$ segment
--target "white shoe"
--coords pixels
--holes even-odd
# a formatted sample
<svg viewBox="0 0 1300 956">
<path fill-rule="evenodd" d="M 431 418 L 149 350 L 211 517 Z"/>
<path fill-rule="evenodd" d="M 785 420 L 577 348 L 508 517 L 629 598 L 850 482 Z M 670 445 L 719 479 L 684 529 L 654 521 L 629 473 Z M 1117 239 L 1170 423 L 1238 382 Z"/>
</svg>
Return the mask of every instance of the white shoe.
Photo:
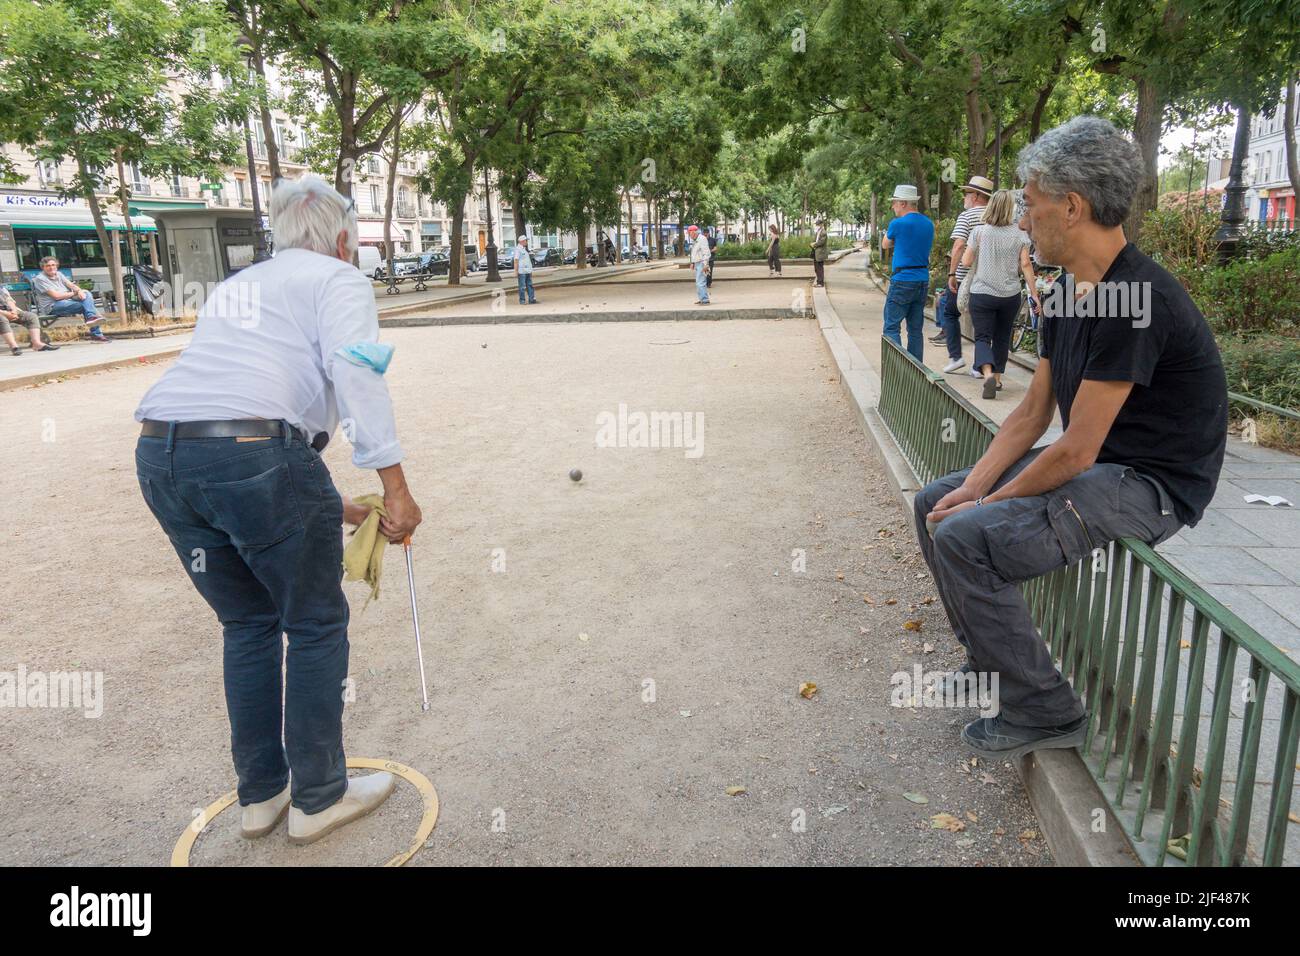
<svg viewBox="0 0 1300 956">
<path fill-rule="evenodd" d="M 389 797 L 396 787 L 396 776 L 387 772 L 379 772 L 362 777 L 349 778 L 346 791 L 341 799 L 326 809 L 314 814 L 307 814 L 294 806 L 289 813 L 289 842 L 294 845 L 303 846 L 316 841 L 336 829 L 370 813 L 377 808 Z"/>
<path fill-rule="evenodd" d="M 266 835 L 276 828 L 289 809 L 290 799 L 290 787 L 287 785 L 280 793 L 269 799 L 258 803 L 247 805 L 242 808 L 241 834 L 245 839 L 255 839 Z"/>
<path fill-rule="evenodd" d="M 946 373 L 950 373 L 958 371 L 966 365 L 964 358 L 958 358 L 950 361 L 942 370 Z"/>
<path fill-rule="evenodd" d="M 971 368 L 968 373 L 970 377 L 983 380 L 984 376 L 983 373 L 977 369 Z"/>
</svg>

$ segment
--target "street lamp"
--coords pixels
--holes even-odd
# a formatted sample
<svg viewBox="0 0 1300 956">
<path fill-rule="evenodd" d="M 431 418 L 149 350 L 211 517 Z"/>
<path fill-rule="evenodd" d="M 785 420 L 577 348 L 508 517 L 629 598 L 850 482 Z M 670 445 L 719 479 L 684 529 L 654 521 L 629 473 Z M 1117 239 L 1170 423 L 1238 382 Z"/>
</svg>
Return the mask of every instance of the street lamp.
<svg viewBox="0 0 1300 956">
<path fill-rule="evenodd" d="M 487 220 L 487 230 L 488 234 L 486 251 L 488 272 L 485 282 L 502 282 L 498 269 L 497 256 L 497 248 L 495 243 L 490 201 L 491 197 L 488 170 L 485 165 L 483 173 L 484 177 L 485 201 Z"/>
<path fill-rule="evenodd" d="M 1218 253 L 1222 262 L 1233 256 L 1243 235 L 1246 217 L 1245 194 L 1248 188 L 1244 181 L 1243 165 L 1249 148 L 1251 112 L 1247 105 L 1238 106 L 1238 115 L 1228 181 L 1225 191 L 1225 201 L 1221 217 L 1221 223 L 1214 237 L 1218 244 Z"/>
<path fill-rule="evenodd" d="M 246 111 L 243 118 L 243 129 L 253 213 L 255 222 L 254 231 L 254 249 L 253 262 L 258 263 L 270 258 L 267 248 L 265 223 L 263 218 L 260 195 L 260 183 L 257 175 L 250 119 Z M 245 57 L 249 72 L 252 72 L 253 43 L 245 34 L 241 34 L 235 39 L 235 44 Z"/>
</svg>

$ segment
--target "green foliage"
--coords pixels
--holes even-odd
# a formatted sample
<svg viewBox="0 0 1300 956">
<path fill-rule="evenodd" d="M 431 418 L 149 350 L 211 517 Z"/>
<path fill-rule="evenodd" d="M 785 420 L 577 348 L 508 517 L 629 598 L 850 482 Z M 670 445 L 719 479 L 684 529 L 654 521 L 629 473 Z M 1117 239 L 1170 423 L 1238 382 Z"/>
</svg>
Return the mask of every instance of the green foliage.
<svg viewBox="0 0 1300 956">
<path fill-rule="evenodd" d="M 767 239 L 742 242 L 721 243 L 715 248 L 718 260 L 742 260 L 755 259 L 762 260 L 766 259 Z M 811 238 L 802 236 L 786 236 L 781 238 L 780 251 L 782 260 L 811 258 Z M 853 247 L 853 239 L 849 237 L 829 236 L 827 246 L 832 251 Z"/>
<path fill-rule="evenodd" d="M 1268 403 L 1292 410 L 1300 410 L 1300 339 L 1293 335 L 1258 334 L 1249 336 L 1233 335 L 1219 337 L 1219 344 L 1229 389 Z"/>
<path fill-rule="evenodd" d="M 1213 236 L 1220 223 L 1218 212 L 1198 204 L 1155 209 L 1144 217 L 1139 244 L 1144 251 L 1167 269 L 1184 278 L 1214 261 L 1217 245 Z"/>
<path fill-rule="evenodd" d="M 1217 333 L 1244 334 L 1264 332 L 1296 334 L 1300 327 L 1300 245 L 1261 258 L 1235 260 L 1224 266 L 1208 266 L 1184 276 L 1192 296 Z"/>
</svg>

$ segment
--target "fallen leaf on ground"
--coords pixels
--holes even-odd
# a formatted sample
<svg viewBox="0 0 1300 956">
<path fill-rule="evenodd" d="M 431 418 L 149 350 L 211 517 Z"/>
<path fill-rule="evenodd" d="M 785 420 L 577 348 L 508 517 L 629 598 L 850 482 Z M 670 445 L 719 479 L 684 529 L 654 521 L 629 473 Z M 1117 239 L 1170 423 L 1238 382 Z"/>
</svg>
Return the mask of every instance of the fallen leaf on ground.
<svg viewBox="0 0 1300 956">
<path fill-rule="evenodd" d="M 942 829 L 951 832 L 961 832 L 965 830 L 966 825 L 963 821 L 948 813 L 944 812 L 935 815 L 931 817 L 931 825 L 932 829 Z"/>
<path fill-rule="evenodd" d="M 747 793 L 747 789 L 743 786 L 730 786 L 726 788 L 726 794 L 733 797 Z"/>
<path fill-rule="evenodd" d="M 903 793 L 903 797 L 913 803 L 923 805 L 928 804 L 928 797 L 920 793 L 910 792 L 912 793 Z"/>
<path fill-rule="evenodd" d="M 811 699 L 818 691 L 818 686 L 812 682 L 802 682 L 798 691 L 801 696 L 806 699 Z"/>
<path fill-rule="evenodd" d="M 912 619 L 904 622 L 903 627 L 906 630 L 914 632 L 918 632 L 921 630 L 923 622 L 919 619 Z"/>
</svg>

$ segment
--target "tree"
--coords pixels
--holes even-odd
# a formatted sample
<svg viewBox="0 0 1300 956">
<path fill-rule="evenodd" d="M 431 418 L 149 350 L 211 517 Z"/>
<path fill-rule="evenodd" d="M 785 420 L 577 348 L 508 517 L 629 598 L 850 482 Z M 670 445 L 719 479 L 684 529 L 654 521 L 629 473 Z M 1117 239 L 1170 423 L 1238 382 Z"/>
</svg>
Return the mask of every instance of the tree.
<svg viewBox="0 0 1300 956">
<path fill-rule="evenodd" d="M 238 74 L 241 62 L 234 45 L 233 29 L 221 8 L 195 0 L 0 0 L 0 116 L 0 132 L 7 141 L 23 145 L 41 161 L 73 160 L 77 173 L 60 187 L 60 194 L 85 200 L 102 247 L 109 258 L 118 308 L 125 315 L 125 295 L 116 240 L 110 240 L 97 193 L 109 189 L 109 170 L 133 163 L 146 175 L 187 175 L 215 179 L 222 164 L 236 160 L 239 142 L 229 125 L 241 118 L 247 105 L 246 91 L 234 87 L 218 93 L 207 80 L 210 71 Z M 119 174 L 120 202 L 128 205 L 130 190 Z"/>
</svg>

